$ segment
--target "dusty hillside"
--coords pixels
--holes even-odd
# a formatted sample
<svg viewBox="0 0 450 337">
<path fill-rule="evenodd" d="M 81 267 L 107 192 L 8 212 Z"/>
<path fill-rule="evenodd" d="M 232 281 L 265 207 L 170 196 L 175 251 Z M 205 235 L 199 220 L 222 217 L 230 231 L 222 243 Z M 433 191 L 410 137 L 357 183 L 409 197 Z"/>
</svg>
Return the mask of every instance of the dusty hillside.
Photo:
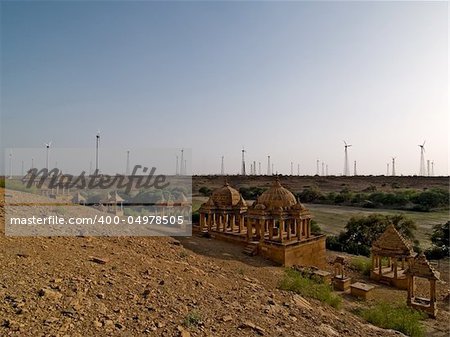
<svg viewBox="0 0 450 337">
<path fill-rule="evenodd" d="M 317 187 L 323 192 L 338 192 L 347 187 L 354 191 L 361 191 L 372 186 L 376 187 L 378 191 L 389 191 L 400 188 L 409 188 L 421 190 L 425 188 L 436 188 L 449 189 L 450 185 L 449 177 L 429 177 L 407 176 L 385 177 L 387 176 L 351 176 L 347 177 L 341 176 L 329 176 L 325 177 L 319 176 L 281 176 L 280 181 L 284 186 L 294 192 L 298 192 L 308 187 Z M 233 175 L 225 177 L 229 183 L 236 188 L 257 186 L 260 187 L 269 187 L 274 180 L 274 176 L 241 176 Z M 213 189 L 222 186 L 225 176 L 193 176 L 193 191 L 197 192 L 200 187 L 205 186 Z"/>
<path fill-rule="evenodd" d="M 0 336 L 229 336 L 398 336 L 398 333 L 378 329 L 366 324 L 346 311 L 337 311 L 318 302 L 309 300 L 309 304 L 296 295 L 280 291 L 276 287 L 283 270 L 261 259 L 247 257 L 238 251 L 229 251 L 220 245 L 210 251 L 191 249 L 201 243 L 203 239 L 138 237 L 98 238 L 78 237 L 68 238 L 16 238 L 4 236 L 4 214 L 2 206 L 0 214 L 1 231 L 0 242 Z"/>
</svg>

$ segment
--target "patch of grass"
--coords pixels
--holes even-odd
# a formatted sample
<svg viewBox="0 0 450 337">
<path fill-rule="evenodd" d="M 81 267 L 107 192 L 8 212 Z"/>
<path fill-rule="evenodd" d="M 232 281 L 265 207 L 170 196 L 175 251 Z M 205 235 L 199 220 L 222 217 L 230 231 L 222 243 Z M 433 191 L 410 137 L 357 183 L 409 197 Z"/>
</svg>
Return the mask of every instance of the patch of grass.
<svg viewBox="0 0 450 337">
<path fill-rule="evenodd" d="M 185 258 L 189 256 L 189 254 L 185 251 L 184 250 L 180 252 L 179 255 L 181 258 Z"/>
<path fill-rule="evenodd" d="M 187 327 L 195 326 L 199 325 L 202 320 L 201 317 L 200 313 L 196 311 L 192 311 L 188 313 L 184 320 L 183 324 Z"/>
<path fill-rule="evenodd" d="M 356 310 L 356 313 L 370 323 L 382 328 L 397 330 L 412 337 L 420 337 L 424 336 L 424 329 L 420 321 L 426 317 L 425 314 L 408 307 L 404 304 L 392 304 L 384 302 L 381 302 L 370 308 Z"/>
<path fill-rule="evenodd" d="M 371 259 L 364 257 L 355 257 L 357 258 L 352 258 L 351 263 L 351 267 L 366 276 L 369 276 L 372 266 Z"/>
<path fill-rule="evenodd" d="M 294 292 L 303 296 L 313 298 L 322 301 L 335 308 L 339 308 L 342 300 L 341 297 L 333 293 L 331 286 L 320 282 L 320 281 L 302 276 L 301 273 L 293 269 L 286 269 L 285 274 L 279 285 L 280 289 Z"/>
</svg>

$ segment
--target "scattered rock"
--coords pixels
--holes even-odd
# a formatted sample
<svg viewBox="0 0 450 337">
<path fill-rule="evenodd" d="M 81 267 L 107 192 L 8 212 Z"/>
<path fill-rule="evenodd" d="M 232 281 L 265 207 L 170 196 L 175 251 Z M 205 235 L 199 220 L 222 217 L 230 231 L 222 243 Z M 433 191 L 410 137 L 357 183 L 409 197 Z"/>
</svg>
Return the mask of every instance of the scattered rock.
<svg viewBox="0 0 450 337">
<path fill-rule="evenodd" d="M 249 321 L 244 321 L 244 322 L 240 324 L 238 328 L 245 329 L 251 329 L 258 333 L 259 335 L 263 335 L 267 332 L 262 328 Z"/>
<path fill-rule="evenodd" d="M 100 264 L 105 264 L 109 262 L 110 261 L 106 258 L 92 257 L 90 257 L 90 261 Z"/>
<path fill-rule="evenodd" d="M 52 299 L 57 300 L 55 299 L 60 299 L 62 296 L 62 294 L 57 291 L 55 291 L 51 289 L 45 288 L 43 288 L 39 290 L 38 295 L 41 297 Z"/>
<path fill-rule="evenodd" d="M 228 322 L 233 320 L 232 316 L 230 315 L 226 315 L 222 317 L 222 321 L 224 322 Z"/>
</svg>

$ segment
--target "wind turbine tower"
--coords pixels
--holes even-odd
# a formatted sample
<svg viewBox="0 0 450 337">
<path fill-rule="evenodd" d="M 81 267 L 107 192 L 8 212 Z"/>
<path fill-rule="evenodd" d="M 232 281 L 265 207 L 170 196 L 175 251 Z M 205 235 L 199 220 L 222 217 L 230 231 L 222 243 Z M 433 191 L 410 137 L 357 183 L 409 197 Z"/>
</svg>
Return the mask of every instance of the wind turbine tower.
<svg viewBox="0 0 450 337">
<path fill-rule="evenodd" d="M 258 162 L 258 175 L 261 175 L 261 162 Z"/>
<path fill-rule="evenodd" d="M 267 171 L 267 175 L 271 175 L 271 166 L 270 159 L 270 155 L 268 155 L 268 160 Z"/>
<path fill-rule="evenodd" d="M 316 175 L 319 175 L 319 161 L 317 158 L 316 163 Z"/>
<path fill-rule="evenodd" d="M 328 176 L 329 175 L 328 170 L 328 163 L 326 166 L 326 176 Z"/>
<path fill-rule="evenodd" d="M 95 174 L 98 174 L 99 166 L 99 150 L 100 136 L 100 132 L 98 129 L 96 136 L 96 159 L 95 170 Z"/>
<path fill-rule="evenodd" d="M 129 162 L 130 156 L 130 150 L 127 150 L 126 152 L 127 156 L 126 161 L 126 176 L 129 176 L 130 172 L 130 160 Z"/>
<path fill-rule="evenodd" d="M 298 164 L 297 167 L 297 175 L 300 176 L 300 164 Z"/>
<path fill-rule="evenodd" d="M 224 175 L 224 156 L 222 156 L 221 159 L 221 175 Z"/>
<path fill-rule="evenodd" d="M 50 147 L 52 142 L 51 141 L 49 142 L 44 144 L 46 148 L 46 168 L 48 171 L 49 167 L 49 155 Z"/>
<path fill-rule="evenodd" d="M 425 147 L 424 148 L 425 140 L 422 145 L 418 145 L 420 148 L 421 152 L 420 163 L 420 167 L 419 176 L 424 176 L 425 174 L 425 161 L 424 157 Z"/>
<path fill-rule="evenodd" d="M 12 160 L 13 154 L 12 156 L 12 151 L 10 151 L 9 156 L 9 179 L 12 179 Z"/>
<path fill-rule="evenodd" d="M 290 175 L 293 176 L 293 162 L 291 161 L 290 165 L 291 163 L 291 170 Z"/>
<path fill-rule="evenodd" d="M 431 175 L 434 176 L 434 161 L 432 161 L 431 164 Z"/>
<path fill-rule="evenodd" d="M 354 164 L 354 174 L 352 175 L 357 176 L 357 164 L 355 159 Z"/>
<path fill-rule="evenodd" d="M 345 147 L 345 155 L 344 172 L 344 176 L 349 176 L 350 174 L 349 164 L 348 159 L 348 147 L 351 147 L 352 145 L 346 143 L 346 141 L 344 141 Z"/>
<path fill-rule="evenodd" d="M 430 160 L 427 160 L 427 176 L 430 176 L 430 172 L 431 174 L 430 169 Z"/>
<path fill-rule="evenodd" d="M 321 175 L 324 176 L 325 174 L 325 169 L 324 171 L 325 166 L 323 165 L 325 165 L 323 161 L 322 160 L 321 167 Z"/>
<path fill-rule="evenodd" d="M 244 148 L 242 148 L 242 165 L 241 174 L 245 176 L 246 175 L 245 160 L 245 152 L 246 152 Z"/>
<path fill-rule="evenodd" d="M 387 167 L 386 176 L 389 176 L 389 163 L 387 163 Z"/>
<path fill-rule="evenodd" d="M 396 175 L 395 166 L 395 161 L 396 157 L 392 157 L 392 176 L 395 176 Z"/>
<path fill-rule="evenodd" d="M 184 157 L 184 149 L 181 149 L 180 165 L 180 175 L 183 175 Z"/>
</svg>

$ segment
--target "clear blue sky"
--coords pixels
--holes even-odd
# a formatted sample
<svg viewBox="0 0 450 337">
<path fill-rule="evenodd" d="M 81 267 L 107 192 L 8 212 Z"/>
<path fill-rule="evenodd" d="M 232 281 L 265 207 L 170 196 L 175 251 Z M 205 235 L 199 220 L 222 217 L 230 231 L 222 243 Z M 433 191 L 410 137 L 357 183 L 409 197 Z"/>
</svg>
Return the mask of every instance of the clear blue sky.
<svg viewBox="0 0 450 337">
<path fill-rule="evenodd" d="M 97 128 L 102 130 L 102 146 L 126 148 L 141 147 L 184 147 L 192 149 L 192 166 L 194 173 L 220 173 L 220 158 L 224 154 L 226 171 L 231 174 L 240 171 L 240 152 L 243 145 L 246 149 L 248 161 L 261 161 L 264 173 L 268 154 L 280 173 L 290 173 L 290 162 L 299 163 L 301 174 L 315 174 L 316 158 L 327 163 L 331 174 L 342 174 L 344 163 L 344 139 L 353 145 L 349 150 L 350 162 L 356 160 L 360 174 L 386 174 L 386 164 L 393 155 L 397 157 L 397 174 L 418 174 L 420 153 L 419 144 L 426 140 L 426 158 L 435 161 L 435 174 L 448 175 L 449 130 L 448 103 L 448 4 L 443 2 L 116 2 L 1 2 L 1 150 L 7 147 L 40 147 L 44 141 L 52 140 L 57 147 L 93 147 Z"/>
</svg>

